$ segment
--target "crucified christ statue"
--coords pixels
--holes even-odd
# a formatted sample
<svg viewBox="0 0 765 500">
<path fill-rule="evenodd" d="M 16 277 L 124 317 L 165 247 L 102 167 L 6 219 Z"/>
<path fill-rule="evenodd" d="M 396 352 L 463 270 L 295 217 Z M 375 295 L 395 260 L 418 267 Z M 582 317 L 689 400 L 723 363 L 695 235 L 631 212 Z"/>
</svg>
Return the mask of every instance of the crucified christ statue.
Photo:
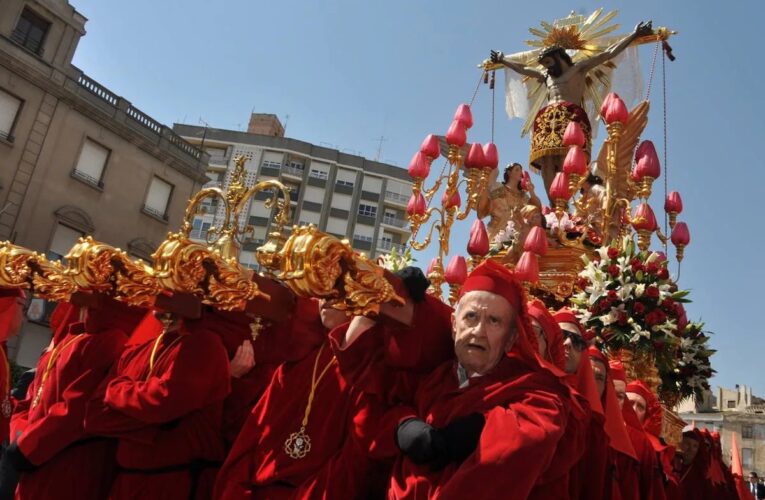
<svg viewBox="0 0 765 500">
<path fill-rule="evenodd" d="M 538 56 L 538 63 L 544 67 L 543 71 L 518 63 L 499 51 L 491 50 L 490 57 L 492 63 L 501 64 L 518 73 L 542 81 L 547 88 L 547 105 L 540 110 L 533 122 L 530 163 L 533 168 L 541 173 L 548 194 L 555 174 L 560 171 L 567 148 L 562 145 L 563 134 L 569 122 L 574 121 L 579 123 L 586 138 L 584 150 L 589 158 L 591 147 L 591 126 L 583 105 L 588 72 L 615 57 L 624 50 L 637 38 L 652 34 L 651 22 L 645 23 L 640 22 L 631 33 L 596 55 L 574 62 L 563 47 L 553 46 L 544 49 Z"/>
</svg>

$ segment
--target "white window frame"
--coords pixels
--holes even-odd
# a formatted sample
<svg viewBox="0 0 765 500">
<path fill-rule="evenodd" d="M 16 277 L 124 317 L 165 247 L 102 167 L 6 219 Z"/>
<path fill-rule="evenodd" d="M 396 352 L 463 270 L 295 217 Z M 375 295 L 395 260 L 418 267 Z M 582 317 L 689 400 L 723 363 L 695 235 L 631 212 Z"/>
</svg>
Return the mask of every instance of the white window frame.
<svg viewBox="0 0 765 500">
<path fill-rule="evenodd" d="M 13 142 L 13 133 L 24 104 L 24 100 L 0 87 L 0 112 L 5 114 L 0 116 L 0 138 L 9 142 Z M 3 130 L 3 123 L 6 123 L 8 130 Z M 10 119 L 4 119 L 4 115 L 10 117 Z"/>
<path fill-rule="evenodd" d="M 175 186 L 171 183 L 157 176 L 153 176 L 150 182 L 143 208 L 143 211 L 153 216 L 164 220 L 168 220 L 168 208 L 169 208 Z M 152 188 L 155 184 L 155 182 L 164 184 L 169 186 L 169 191 L 165 199 L 164 208 L 160 208 L 159 206 L 152 206 L 150 199 L 152 196 Z"/>
<path fill-rule="evenodd" d="M 74 177 L 87 183 L 99 187 L 103 187 L 102 179 L 111 155 L 111 149 L 96 141 L 85 136 L 77 161 L 72 172 Z M 97 157 L 102 155 L 103 158 Z"/>
</svg>

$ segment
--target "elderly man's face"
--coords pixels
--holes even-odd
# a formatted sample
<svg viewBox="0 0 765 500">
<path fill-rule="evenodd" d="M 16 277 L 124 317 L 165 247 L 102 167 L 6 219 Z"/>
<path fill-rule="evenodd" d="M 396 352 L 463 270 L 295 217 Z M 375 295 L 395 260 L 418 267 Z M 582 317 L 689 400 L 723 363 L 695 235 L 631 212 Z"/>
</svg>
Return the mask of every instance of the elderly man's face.
<svg viewBox="0 0 765 500">
<path fill-rule="evenodd" d="M 684 436 L 680 444 L 680 452 L 683 459 L 683 462 L 687 465 L 691 464 L 695 458 L 698 452 L 699 448 L 699 441 L 695 439 L 688 437 Z"/>
<path fill-rule="evenodd" d="M 597 389 L 601 398 L 602 398 L 605 390 L 607 379 L 607 370 L 605 366 L 601 361 L 597 360 L 591 358 L 590 361 Z"/>
<path fill-rule="evenodd" d="M 504 297 L 485 291 L 473 291 L 466 294 L 461 298 L 452 317 L 453 334 L 455 343 L 455 353 L 460 364 L 471 374 L 484 374 L 489 372 L 498 364 L 505 352 L 510 350 L 517 336 L 517 332 L 513 328 L 514 311 L 509 303 Z"/>
<path fill-rule="evenodd" d="M 536 320 L 532 318 L 530 322 L 536 336 L 538 344 L 538 349 L 540 357 L 544 359 L 549 361 L 547 341 L 545 334 L 540 323 Z"/>
<path fill-rule="evenodd" d="M 620 407 L 623 407 L 626 397 L 626 383 L 621 380 L 613 380 L 613 383 L 617 399 L 619 403 Z"/>
<path fill-rule="evenodd" d="M 646 400 L 640 395 L 636 393 L 628 392 L 627 391 L 626 395 L 629 400 L 632 401 L 634 410 L 641 424 L 644 422 L 646 414 L 647 404 Z"/>
</svg>

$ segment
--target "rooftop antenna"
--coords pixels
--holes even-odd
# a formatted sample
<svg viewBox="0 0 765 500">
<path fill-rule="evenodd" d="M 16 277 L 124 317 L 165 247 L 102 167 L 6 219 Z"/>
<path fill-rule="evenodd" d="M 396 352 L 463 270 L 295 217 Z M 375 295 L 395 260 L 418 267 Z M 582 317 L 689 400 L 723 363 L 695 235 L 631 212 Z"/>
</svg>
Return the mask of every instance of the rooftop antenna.
<svg viewBox="0 0 765 500">
<path fill-rule="evenodd" d="M 283 128 L 283 132 L 286 138 L 286 133 L 287 127 L 289 120 L 290 116 L 291 115 L 287 114 L 285 116 L 285 122 Z"/>
<path fill-rule="evenodd" d="M 383 135 L 381 135 L 378 141 L 378 146 L 375 158 L 376 159 L 373 161 L 378 161 L 377 162 L 381 161 L 383 149 L 383 142 L 387 140 Z"/>
<path fill-rule="evenodd" d="M 203 134 L 199 150 L 204 151 L 204 146 L 206 137 L 207 129 L 209 128 L 209 124 L 200 116 L 198 120 L 198 122 L 204 125 L 204 127 Z"/>
</svg>

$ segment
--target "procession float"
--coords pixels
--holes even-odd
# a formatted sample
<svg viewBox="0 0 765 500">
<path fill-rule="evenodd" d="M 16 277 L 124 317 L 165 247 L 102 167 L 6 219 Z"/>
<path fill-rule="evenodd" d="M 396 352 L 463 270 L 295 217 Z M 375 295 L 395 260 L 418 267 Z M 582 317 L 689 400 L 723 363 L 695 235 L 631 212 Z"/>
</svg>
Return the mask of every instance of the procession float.
<svg viewBox="0 0 765 500">
<path fill-rule="evenodd" d="M 182 227 L 168 235 L 149 262 L 131 260 L 124 251 L 87 237 L 81 239 L 61 262 L 9 242 L 0 243 L 0 288 L 25 290 L 35 297 L 96 307 L 104 297 L 157 311 L 164 324 L 176 318 L 196 318 L 207 307 L 248 315 L 254 339 L 266 323 L 283 322 L 292 312 L 295 297 L 318 297 L 350 315 L 375 315 L 385 303 L 403 303 L 401 285 L 390 270 L 405 263 L 407 256 L 437 244 L 437 252 L 426 273 L 431 283 L 430 294 L 454 303 L 470 268 L 489 258 L 511 268 L 524 280 L 527 292 L 552 308 L 570 306 L 606 354 L 622 360 L 631 379 L 647 380 L 665 404 L 664 438 L 676 444 L 684 423 L 671 411 L 678 401 L 708 388 L 711 351 L 702 325 L 688 320 L 684 307 L 689 294 L 678 285 L 681 262 L 690 237 L 687 225 L 677 219 L 684 209 L 680 195 L 663 184 L 664 224 L 648 202 L 666 165 L 653 142 L 642 136 L 649 119 L 651 90 L 657 66 L 674 59 L 668 41 L 674 32 L 642 22 L 629 34 L 617 35 L 616 13 L 600 10 L 587 17 L 575 14 L 530 29 L 529 50 L 507 55 L 497 50 L 478 66 L 479 83 L 470 103 L 460 104 L 446 132 L 428 135 L 408 166 L 414 189 L 406 211 L 413 232 L 406 255 L 374 261 L 354 251 L 349 243 L 309 226 L 290 226 L 290 190 L 274 179 L 246 186 L 243 158 L 238 158 L 226 189 L 204 188 L 189 201 Z M 467 134 L 474 121 L 471 107 L 481 88 L 487 89 L 494 104 L 497 75 L 505 72 L 505 106 L 509 117 L 522 119 L 521 134 L 530 138 L 528 169 L 513 163 L 499 173 L 499 152 L 493 141 L 469 143 Z M 238 260 L 240 244 L 249 229 L 240 223 L 243 209 L 267 192 L 266 206 L 273 211 L 274 229 L 257 252 L 259 273 L 243 267 Z M 204 198 L 219 198 L 225 214 L 203 244 L 190 239 L 193 217 Z M 647 85 L 643 89 L 638 47 L 654 47 Z M 456 221 L 472 222 L 467 241 L 454 241 L 452 230 Z M 545 193 L 538 197 L 529 170 L 540 178 Z M 606 136 L 595 152 L 599 127 Z"/>
</svg>

